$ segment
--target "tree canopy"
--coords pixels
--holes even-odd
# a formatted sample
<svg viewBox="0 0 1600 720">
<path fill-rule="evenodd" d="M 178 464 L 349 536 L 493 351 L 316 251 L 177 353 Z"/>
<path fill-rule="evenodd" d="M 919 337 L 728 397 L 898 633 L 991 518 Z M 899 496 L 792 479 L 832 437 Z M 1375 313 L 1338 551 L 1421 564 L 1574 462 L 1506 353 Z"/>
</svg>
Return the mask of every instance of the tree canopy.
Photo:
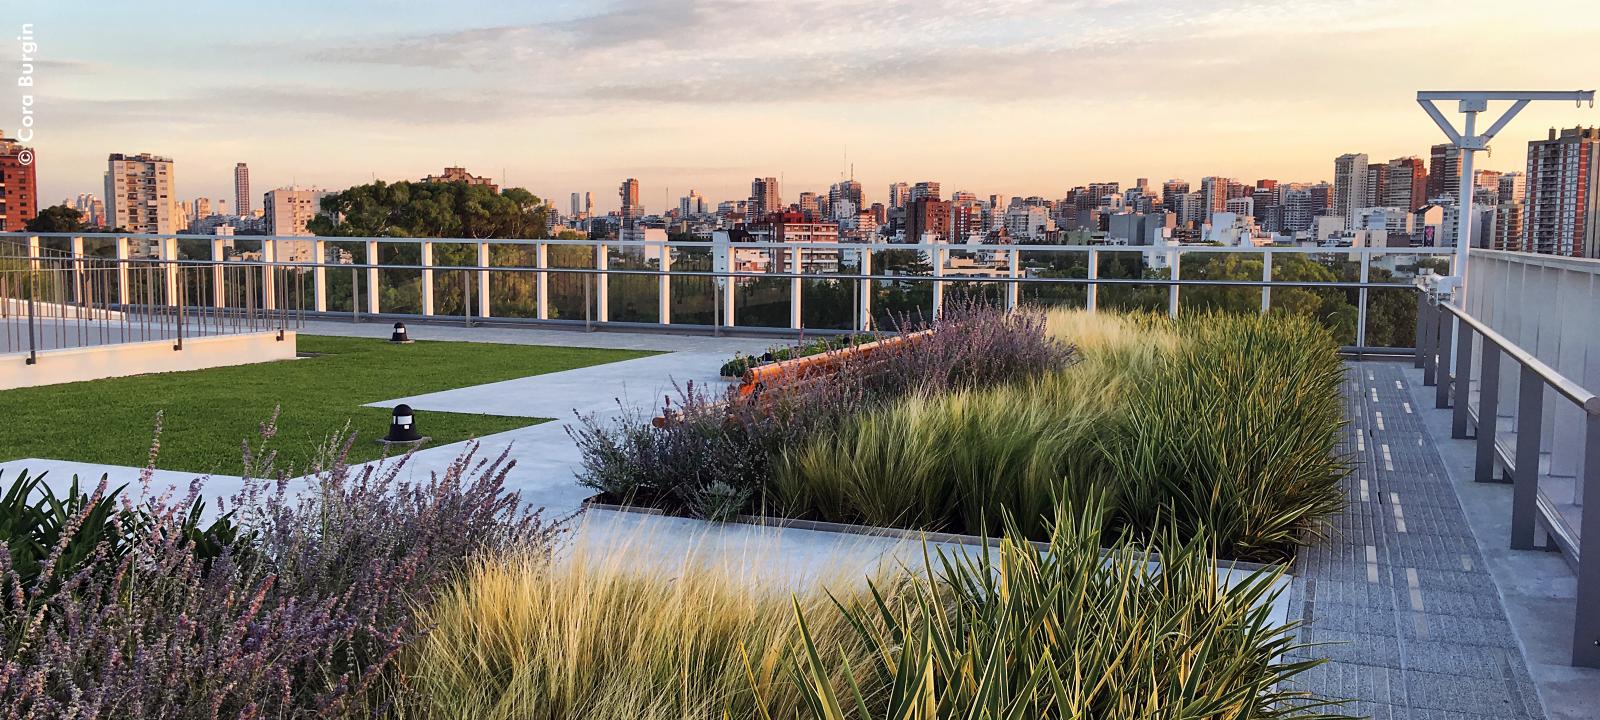
<svg viewBox="0 0 1600 720">
<path fill-rule="evenodd" d="M 378 181 L 328 195 L 322 202 L 323 213 L 308 223 L 308 229 L 320 236 L 363 237 L 430 237 L 484 239 L 491 238 L 542 238 L 547 236 L 545 202 L 523 188 L 508 188 L 498 193 L 485 186 L 456 182 L 445 183 L 404 181 L 393 183 Z"/>
<path fill-rule="evenodd" d="M 33 232 L 77 232 L 84 229 L 83 215 L 80 211 L 63 204 L 48 207 L 40 211 L 36 217 L 26 223 L 26 230 Z"/>
</svg>

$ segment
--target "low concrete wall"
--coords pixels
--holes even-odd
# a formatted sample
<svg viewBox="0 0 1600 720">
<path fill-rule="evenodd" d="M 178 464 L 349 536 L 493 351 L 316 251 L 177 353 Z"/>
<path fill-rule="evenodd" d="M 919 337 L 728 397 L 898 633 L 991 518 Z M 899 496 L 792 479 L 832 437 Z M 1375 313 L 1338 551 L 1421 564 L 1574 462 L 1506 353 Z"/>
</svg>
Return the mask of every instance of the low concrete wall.
<svg viewBox="0 0 1600 720">
<path fill-rule="evenodd" d="M 285 330 L 283 341 L 278 340 L 277 330 L 264 332 L 192 338 L 185 338 L 182 351 L 173 350 L 174 340 L 163 340 L 45 351 L 38 353 L 37 364 L 27 364 L 27 353 L 0 354 L 0 390 L 153 373 L 183 371 L 291 359 L 296 355 L 296 334 Z"/>
</svg>

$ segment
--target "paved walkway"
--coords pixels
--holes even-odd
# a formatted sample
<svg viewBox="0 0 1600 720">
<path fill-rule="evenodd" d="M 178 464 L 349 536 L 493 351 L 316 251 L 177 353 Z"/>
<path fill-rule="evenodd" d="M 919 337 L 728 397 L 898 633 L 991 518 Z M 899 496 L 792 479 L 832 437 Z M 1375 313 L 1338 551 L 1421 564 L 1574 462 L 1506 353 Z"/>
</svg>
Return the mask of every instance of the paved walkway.
<svg viewBox="0 0 1600 720">
<path fill-rule="evenodd" d="M 1328 657 L 1332 661 L 1304 675 L 1298 684 L 1323 696 L 1355 699 L 1345 710 L 1383 720 L 1448 718 L 1452 720 L 1531 719 L 1546 717 L 1501 600 L 1431 435 L 1425 427 L 1402 364 L 1376 362 L 1351 364 L 1345 391 L 1350 425 L 1343 449 L 1356 459 L 1356 467 L 1345 483 L 1350 509 L 1335 521 L 1328 540 L 1302 552 L 1295 568 L 1290 613 L 1304 622 L 1303 641 L 1326 644 L 1296 652 L 1301 657 Z"/>
</svg>

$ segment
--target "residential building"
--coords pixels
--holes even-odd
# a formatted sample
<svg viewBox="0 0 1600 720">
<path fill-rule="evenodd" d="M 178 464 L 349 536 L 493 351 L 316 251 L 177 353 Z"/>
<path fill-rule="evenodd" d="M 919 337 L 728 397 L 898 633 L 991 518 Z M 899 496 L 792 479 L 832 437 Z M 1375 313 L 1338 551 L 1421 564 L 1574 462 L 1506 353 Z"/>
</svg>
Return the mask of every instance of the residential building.
<svg viewBox="0 0 1600 720">
<path fill-rule="evenodd" d="M 1344 218 L 1347 225 L 1352 225 L 1358 209 L 1372 204 L 1367 194 L 1368 166 L 1368 155 L 1361 153 L 1347 153 L 1336 158 L 1335 163 L 1333 190 L 1333 214 Z"/>
<path fill-rule="evenodd" d="M 809 191 L 800 193 L 797 205 L 797 210 L 801 213 L 809 216 L 814 219 L 818 219 L 821 217 L 819 201 L 817 193 Z"/>
<path fill-rule="evenodd" d="M 1460 191 L 1461 173 L 1460 150 L 1452 143 L 1431 145 L 1427 179 L 1426 199 L 1431 200 L 1447 198 L 1451 200 L 1459 200 L 1458 195 Z"/>
<path fill-rule="evenodd" d="M 208 217 L 212 214 L 211 205 L 211 201 L 207 198 L 201 197 L 196 199 L 191 203 L 192 213 L 190 218 L 191 224 L 203 218 Z"/>
<path fill-rule="evenodd" d="M 766 177 L 752 179 L 750 197 L 746 209 L 745 217 L 751 219 L 761 219 L 782 209 L 780 190 L 778 178 Z"/>
<path fill-rule="evenodd" d="M 16 139 L 4 137 L 4 132 L 0 130 L 0 230 L 13 232 L 25 230 L 27 223 L 37 217 L 38 207 L 36 169 L 37 159 L 32 149 L 24 146 Z"/>
<path fill-rule="evenodd" d="M 909 187 L 907 183 L 900 182 L 889 185 L 889 202 L 888 207 L 891 209 L 900 210 L 904 208 L 908 200 L 909 192 Z"/>
<path fill-rule="evenodd" d="M 98 228 L 106 226 L 106 215 L 104 202 L 91 193 L 80 193 L 75 199 L 72 205 L 82 216 L 82 221 L 87 227 Z"/>
<path fill-rule="evenodd" d="M 1048 208 L 1042 205 L 1014 204 L 1007 209 L 1004 217 L 1005 229 L 1008 235 L 1014 238 L 1030 241 L 1043 241 L 1049 233 L 1056 231 L 1056 224 Z"/>
<path fill-rule="evenodd" d="M 644 240 L 644 227 L 641 221 L 644 215 L 643 207 L 639 204 L 639 181 L 634 178 L 627 178 L 619 185 L 620 215 L 620 222 L 617 236 L 619 240 L 627 242 L 640 241 Z"/>
<path fill-rule="evenodd" d="M 951 214 L 952 204 L 934 197 L 919 197 L 910 201 L 906 209 L 905 226 L 905 237 L 907 242 L 917 243 L 927 241 L 948 241 L 952 234 Z"/>
<path fill-rule="evenodd" d="M 171 158 L 144 153 L 136 155 L 115 153 L 108 156 L 108 170 L 104 178 L 106 201 L 106 226 L 134 233 L 169 234 L 176 231 L 174 194 L 175 186 L 174 164 Z M 244 181 L 248 184 L 248 171 L 244 170 Z M 236 169 L 236 186 L 239 175 L 240 164 Z"/>
<path fill-rule="evenodd" d="M 836 219 L 843 219 L 867 208 L 861 183 L 850 178 L 834 184 L 830 187 L 827 199 L 830 211 Z M 844 201 L 850 203 L 849 207 L 843 206 Z"/>
<path fill-rule="evenodd" d="M 249 168 L 245 162 L 238 162 L 234 170 L 235 196 L 235 213 L 242 216 L 250 216 L 252 212 Z"/>
<path fill-rule="evenodd" d="M 1358 205 L 1358 209 L 1383 205 L 1387 199 L 1388 164 L 1384 163 L 1372 163 L 1367 166 L 1367 178 L 1361 203 Z"/>
<path fill-rule="evenodd" d="M 941 193 L 940 183 L 932 181 L 924 181 L 917 183 L 911 187 L 907 199 L 908 204 L 924 199 L 936 200 L 940 200 L 942 196 Z"/>
<path fill-rule="evenodd" d="M 1162 184 L 1162 208 L 1168 212 L 1178 214 L 1181 197 L 1190 192 L 1189 183 L 1180 179 L 1169 179 Z"/>
<path fill-rule="evenodd" d="M 1526 202 L 1524 217 L 1525 251 L 1569 256 L 1600 257 L 1600 172 L 1600 128 L 1551 128 L 1547 140 L 1529 142 L 1525 180 Z"/>
<path fill-rule="evenodd" d="M 836 223 L 816 220 L 797 212 L 782 212 L 770 214 L 746 225 L 750 240 L 757 242 L 839 243 L 839 228 Z M 775 261 L 770 266 L 774 272 L 835 273 L 839 270 L 840 251 L 836 248 L 803 247 L 798 249 L 798 268 L 794 267 L 796 262 L 791 253 L 779 250 L 767 250 L 768 255 Z"/>
<path fill-rule="evenodd" d="M 430 175 L 422 178 L 422 183 L 449 183 L 462 182 L 469 185 L 486 187 L 492 192 L 498 192 L 498 187 L 490 177 L 472 175 L 461 167 L 446 167 L 440 175 Z"/>
<path fill-rule="evenodd" d="M 570 193 L 570 213 L 573 218 L 579 218 L 583 217 L 584 211 L 582 200 L 582 196 L 577 192 Z"/>
<path fill-rule="evenodd" d="M 1428 174 L 1423 162 L 1419 157 L 1411 156 L 1391 160 L 1388 164 L 1383 206 L 1415 210 L 1428 203 Z"/>
<path fill-rule="evenodd" d="M 263 197 L 263 207 L 268 234 L 276 236 L 309 236 L 313 235 L 307 228 L 308 222 L 320 213 L 322 200 L 329 192 L 317 188 L 283 187 L 265 193 Z"/>
<path fill-rule="evenodd" d="M 679 216 L 685 218 L 696 215 L 706 215 L 708 211 L 707 200 L 695 190 L 691 189 L 688 194 L 680 198 L 679 205 Z"/>
</svg>

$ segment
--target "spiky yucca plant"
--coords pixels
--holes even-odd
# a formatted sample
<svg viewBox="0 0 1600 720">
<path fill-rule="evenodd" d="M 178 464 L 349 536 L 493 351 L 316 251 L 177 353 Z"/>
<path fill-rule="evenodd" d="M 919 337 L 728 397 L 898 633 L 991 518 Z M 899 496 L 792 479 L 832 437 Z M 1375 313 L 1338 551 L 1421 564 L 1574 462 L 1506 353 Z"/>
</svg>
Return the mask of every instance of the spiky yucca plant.
<svg viewBox="0 0 1600 720">
<path fill-rule="evenodd" d="M 941 552 L 918 581 L 892 595 L 874 594 L 875 604 L 858 609 L 839 607 L 871 650 L 872 681 L 839 689 L 834 677 L 856 678 L 854 659 L 830 653 L 812 640 L 811 624 L 825 615 L 796 606 L 805 654 L 795 671 L 803 687 L 806 716 L 823 720 L 1053 719 L 1058 718 L 1265 720 L 1283 717 L 1330 718 L 1328 702 L 1286 688 L 1286 681 L 1319 663 L 1280 659 L 1297 646 L 1290 627 L 1272 623 L 1269 605 L 1282 589 L 1280 571 L 1268 569 L 1222 577 L 1213 565 L 1209 541 L 1202 536 L 1180 541 L 1168 532 L 1157 545 L 1112 541 L 1110 553 L 1102 553 L 1105 504 L 1094 499 L 1080 512 L 1064 509 L 1045 549 L 1012 530 L 994 551 Z"/>
</svg>

